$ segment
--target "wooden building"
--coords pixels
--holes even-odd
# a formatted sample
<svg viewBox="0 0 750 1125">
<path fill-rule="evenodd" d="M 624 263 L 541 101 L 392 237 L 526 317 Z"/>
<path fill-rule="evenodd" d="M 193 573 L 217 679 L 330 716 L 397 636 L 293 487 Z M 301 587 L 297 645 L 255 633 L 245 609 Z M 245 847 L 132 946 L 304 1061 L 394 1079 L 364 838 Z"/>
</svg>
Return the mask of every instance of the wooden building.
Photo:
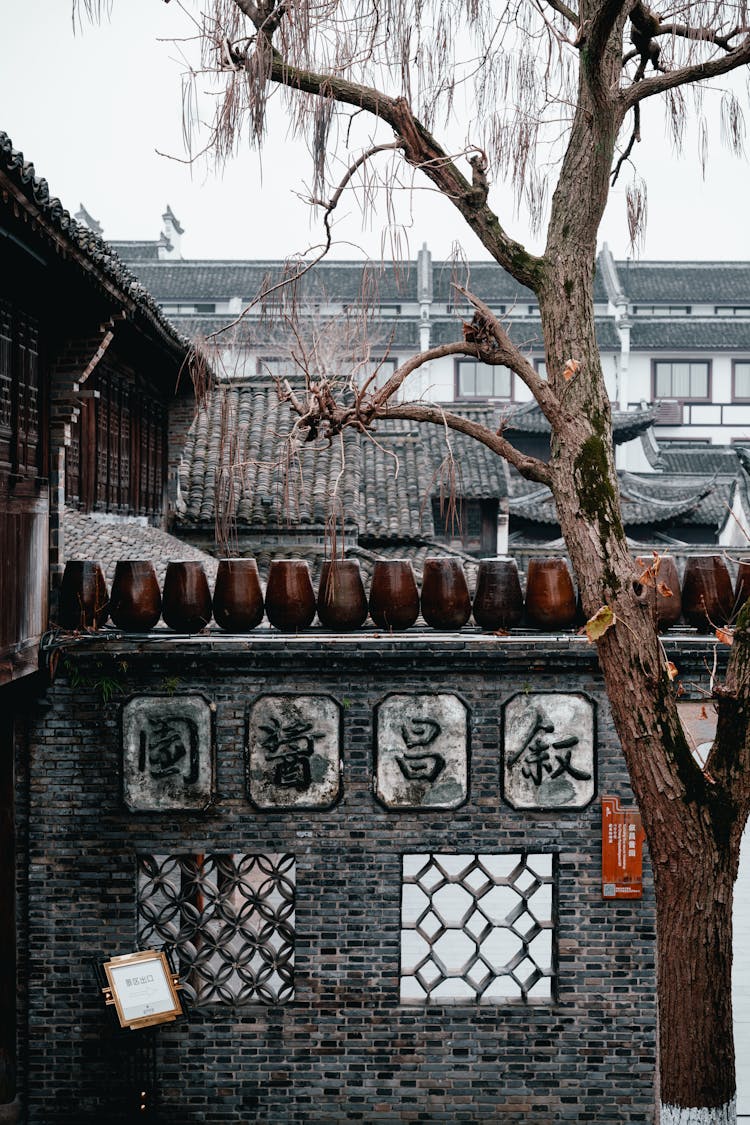
<svg viewBox="0 0 750 1125">
<path fill-rule="evenodd" d="M 173 328 L 148 292 L 97 233 L 76 222 L 6 135 L 0 131 L 0 1104 L 12 1096 L 16 1037 L 14 892 L 14 748 L 22 743 L 29 705 L 39 692 L 38 650 L 49 623 L 49 591 L 64 561 L 63 516 L 65 502 L 81 510 L 142 517 L 158 525 L 166 519 L 170 466 L 167 451 L 170 420 L 178 428 L 192 418 L 192 385 L 185 369 L 189 343 Z"/>
</svg>

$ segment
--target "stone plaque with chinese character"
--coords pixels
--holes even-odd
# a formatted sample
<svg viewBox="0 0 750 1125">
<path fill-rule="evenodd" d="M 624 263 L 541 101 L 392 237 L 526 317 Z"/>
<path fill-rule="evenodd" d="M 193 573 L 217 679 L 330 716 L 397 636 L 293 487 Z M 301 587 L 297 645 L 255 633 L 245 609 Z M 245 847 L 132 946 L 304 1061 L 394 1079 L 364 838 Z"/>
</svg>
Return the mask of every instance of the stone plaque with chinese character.
<svg viewBox="0 0 750 1125">
<path fill-rule="evenodd" d="M 468 797 L 468 766 L 469 744 L 468 708 L 460 698 L 453 694 L 394 694 L 385 698 L 376 708 L 375 793 L 379 801 L 389 808 L 452 809 L 462 804 Z"/>
<path fill-rule="evenodd" d="M 329 696 L 281 694 L 261 696 L 248 709 L 248 796 L 256 806 L 263 809 L 308 808 L 327 808 L 335 803 L 341 792 L 341 714 L 339 704 Z"/>
<path fill-rule="evenodd" d="M 594 703 L 584 694 L 540 693 L 514 695 L 503 707 L 503 748 L 502 779 L 503 795 L 508 804 L 517 809 L 575 809 L 584 807 L 594 798 L 596 786 Z"/>
<path fill-rule="evenodd" d="M 213 707 L 202 695 L 135 696 L 123 705 L 122 713 L 123 796 L 126 806 L 132 811 L 203 810 L 210 804 L 213 791 Z"/>
</svg>

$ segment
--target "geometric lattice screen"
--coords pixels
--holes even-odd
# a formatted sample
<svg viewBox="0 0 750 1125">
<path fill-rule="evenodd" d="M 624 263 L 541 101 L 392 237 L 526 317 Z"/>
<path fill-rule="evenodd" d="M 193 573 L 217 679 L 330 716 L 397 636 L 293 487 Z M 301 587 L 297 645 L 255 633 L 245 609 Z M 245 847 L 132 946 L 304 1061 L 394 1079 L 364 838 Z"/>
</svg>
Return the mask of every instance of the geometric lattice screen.
<svg viewBox="0 0 750 1125">
<path fill-rule="evenodd" d="M 295 862 L 292 854 L 207 854 L 199 855 L 139 855 L 137 892 L 138 942 L 141 948 L 172 946 L 187 997 L 197 1004 L 281 1003 L 294 996 L 294 946 Z"/>
<path fill-rule="evenodd" d="M 554 990 L 553 945 L 553 860 L 551 854 L 421 854 L 403 855 L 401 921 L 401 1002 L 437 1003 L 471 1001 L 499 1003 L 550 999 Z"/>
</svg>

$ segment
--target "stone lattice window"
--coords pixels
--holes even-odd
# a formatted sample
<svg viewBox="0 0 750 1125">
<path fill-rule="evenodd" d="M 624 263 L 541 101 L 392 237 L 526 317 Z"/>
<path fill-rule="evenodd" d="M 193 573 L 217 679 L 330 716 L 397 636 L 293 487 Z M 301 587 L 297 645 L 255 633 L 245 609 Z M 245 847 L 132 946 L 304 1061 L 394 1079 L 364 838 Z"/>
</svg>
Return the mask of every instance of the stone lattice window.
<svg viewBox="0 0 750 1125">
<path fill-rule="evenodd" d="M 401 923 L 401 1002 L 524 1002 L 552 999 L 554 992 L 553 856 L 549 854 L 420 854 L 403 856 Z"/>
<path fill-rule="evenodd" d="M 189 1000 L 199 1004 L 281 1003 L 294 996 L 294 948 L 295 860 L 291 854 L 203 854 L 187 855 L 139 855 L 138 860 L 138 941 L 141 948 L 171 947 Z"/>
</svg>

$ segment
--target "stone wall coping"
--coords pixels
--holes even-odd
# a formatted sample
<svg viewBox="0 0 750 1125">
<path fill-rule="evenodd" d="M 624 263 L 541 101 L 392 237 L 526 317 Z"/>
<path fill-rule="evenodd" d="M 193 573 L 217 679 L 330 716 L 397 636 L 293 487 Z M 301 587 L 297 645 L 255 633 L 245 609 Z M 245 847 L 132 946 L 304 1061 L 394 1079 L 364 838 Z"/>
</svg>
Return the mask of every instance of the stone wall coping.
<svg viewBox="0 0 750 1125">
<path fill-rule="evenodd" d="M 342 634 L 316 627 L 297 634 L 281 633 L 275 629 L 260 627 L 247 634 L 231 634 L 212 628 L 200 634 L 186 636 L 161 627 L 148 634 L 125 633 L 105 628 L 96 633 L 69 637 L 49 635 L 42 647 L 43 659 L 54 648 L 81 659 L 109 657 L 125 659 L 207 656 L 223 661 L 274 658 L 292 659 L 320 657 L 322 653 L 353 660 L 413 660 L 418 653 L 422 658 L 437 661 L 459 658 L 517 661 L 533 657 L 536 662 L 545 658 L 559 661 L 596 662 L 596 650 L 584 635 L 573 633 L 548 634 L 520 631 L 502 635 L 466 628 L 458 632 L 444 632 L 418 627 L 394 635 L 374 629 Z M 677 660 L 703 660 L 717 650 L 719 664 L 723 664 L 729 652 L 728 646 L 717 643 L 715 637 L 686 629 L 661 636 L 666 652 Z"/>
</svg>

